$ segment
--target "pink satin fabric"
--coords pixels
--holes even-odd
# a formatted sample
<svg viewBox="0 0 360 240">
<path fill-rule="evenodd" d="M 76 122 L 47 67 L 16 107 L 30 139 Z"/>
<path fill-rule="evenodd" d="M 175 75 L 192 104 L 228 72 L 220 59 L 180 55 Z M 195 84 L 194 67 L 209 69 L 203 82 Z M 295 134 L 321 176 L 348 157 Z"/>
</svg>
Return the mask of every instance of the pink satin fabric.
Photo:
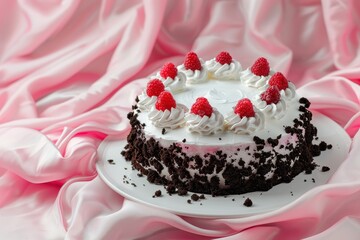
<svg viewBox="0 0 360 240">
<path fill-rule="evenodd" d="M 0 2 L 0 233 L 1 239 L 235 239 L 269 240 L 274 239 L 359 239 L 360 233 L 360 45 L 360 2 L 355 0 L 307 0 L 285 1 L 270 0 L 248 1 L 167 1 L 83 0 L 65 1 L 9 0 Z M 223 50 L 228 51 L 245 66 L 249 66 L 259 55 L 266 57 L 274 69 L 281 71 L 297 86 L 299 93 L 312 101 L 312 108 L 330 117 L 341 125 L 352 138 L 352 146 L 349 154 L 333 177 L 330 183 L 312 190 L 299 200 L 274 212 L 239 219 L 202 219 L 179 216 L 128 200 L 111 190 L 97 175 L 95 168 L 98 146 L 106 136 L 125 136 L 129 126 L 126 117 L 134 98 L 146 84 L 146 77 L 168 61 L 180 64 L 185 54 L 192 49 L 207 60 Z"/>
</svg>

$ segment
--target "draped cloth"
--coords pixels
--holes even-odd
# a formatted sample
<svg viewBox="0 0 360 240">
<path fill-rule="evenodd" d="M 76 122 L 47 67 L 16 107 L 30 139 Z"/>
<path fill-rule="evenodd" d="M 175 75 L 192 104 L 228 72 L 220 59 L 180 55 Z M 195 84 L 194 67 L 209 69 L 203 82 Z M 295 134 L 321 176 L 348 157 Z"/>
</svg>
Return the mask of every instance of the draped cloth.
<svg viewBox="0 0 360 240">
<path fill-rule="evenodd" d="M 350 239 L 357 239 L 360 235 L 360 131 L 360 2 L 355 0 L 301 0 L 291 1 L 271 0 L 245 1 L 194 1 L 56 0 L 50 1 L 24 0 L 0 1 L 0 233 L 1 239 L 237 239 Z M 296 85 L 299 95 L 305 96 L 312 102 L 311 109 L 318 111 L 337 122 L 348 133 L 352 140 L 350 152 L 329 183 L 319 187 L 292 204 L 270 213 L 235 219 L 205 219 L 180 216 L 129 200 L 111 190 L 96 174 L 97 147 L 106 136 L 125 137 L 130 127 L 126 116 L 136 96 L 146 84 L 148 75 L 156 71 L 166 62 L 181 64 L 186 53 L 191 50 L 204 59 L 212 58 L 221 51 L 227 51 L 244 66 L 250 66 L 258 56 L 266 56 L 272 68 L 282 72 Z"/>
</svg>

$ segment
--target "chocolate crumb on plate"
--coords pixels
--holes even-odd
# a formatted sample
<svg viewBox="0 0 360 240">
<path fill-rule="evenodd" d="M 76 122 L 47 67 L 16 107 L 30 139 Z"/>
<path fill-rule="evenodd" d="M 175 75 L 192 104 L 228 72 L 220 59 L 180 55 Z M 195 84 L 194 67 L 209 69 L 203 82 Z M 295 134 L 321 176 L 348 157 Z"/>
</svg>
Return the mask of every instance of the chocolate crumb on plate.
<svg viewBox="0 0 360 240">
<path fill-rule="evenodd" d="M 250 198 L 246 198 L 246 199 L 243 204 L 243 205 L 247 207 L 251 207 L 253 204 L 252 200 Z"/>
<path fill-rule="evenodd" d="M 162 128 L 162 134 L 163 136 L 166 132 L 166 129 L 164 128 Z"/>
<path fill-rule="evenodd" d="M 115 165 L 115 163 L 113 159 L 108 159 L 110 160 L 107 160 L 109 164 L 114 165 Z"/>
<path fill-rule="evenodd" d="M 189 198 L 187 201 L 188 204 L 191 204 L 191 200 Z"/>
<path fill-rule="evenodd" d="M 192 194 L 191 196 L 191 200 L 196 201 L 200 200 L 199 199 L 199 196 L 196 194 Z"/>
<path fill-rule="evenodd" d="M 161 190 L 157 190 L 157 192 L 156 190 L 153 197 L 160 197 L 162 195 Z"/>
<path fill-rule="evenodd" d="M 326 166 L 323 166 L 321 169 L 322 172 L 326 172 L 330 170 L 330 168 Z"/>
</svg>

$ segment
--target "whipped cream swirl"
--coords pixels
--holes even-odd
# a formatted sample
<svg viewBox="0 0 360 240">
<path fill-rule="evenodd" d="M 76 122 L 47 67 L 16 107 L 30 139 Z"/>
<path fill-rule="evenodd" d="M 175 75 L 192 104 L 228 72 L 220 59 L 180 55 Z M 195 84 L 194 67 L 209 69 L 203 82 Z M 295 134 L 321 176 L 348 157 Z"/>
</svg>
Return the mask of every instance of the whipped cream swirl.
<svg viewBox="0 0 360 240">
<path fill-rule="evenodd" d="M 274 103 L 268 104 L 260 98 L 260 95 L 257 95 L 254 99 L 254 103 L 259 110 L 266 116 L 270 118 L 280 119 L 285 116 L 286 110 L 286 102 L 283 100 L 285 99 L 280 98 L 279 102 L 275 104 Z"/>
<path fill-rule="evenodd" d="M 169 91 L 174 93 L 183 91 L 184 89 L 185 91 L 186 78 L 185 74 L 182 72 L 178 72 L 177 77 L 176 75 L 174 79 L 170 77 L 164 78 L 158 73 L 156 76 L 158 79 L 162 80 L 166 90 L 170 90 Z"/>
<path fill-rule="evenodd" d="M 262 113 L 256 109 L 254 109 L 255 113 L 255 117 L 241 117 L 237 114 L 232 111 L 231 113 L 227 114 L 226 119 L 227 125 L 229 130 L 232 131 L 237 134 L 250 134 L 256 131 L 262 130 L 264 127 L 264 117 L 263 113 Z"/>
<path fill-rule="evenodd" d="M 194 71 L 190 69 L 185 69 L 185 68 L 184 64 L 181 65 L 177 67 L 178 71 L 179 71 L 185 74 L 186 78 L 188 83 L 193 84 L 204 82 L 208 79 L 208 72 L 204 64 L 203 65 L 204 61 L 200 58 L 200 61 L 202 68 L 201 70 L 196 70 Z"/>
<path fill-rule="evenodd" d="M 252 73 L 251 69 L 249 68 L 248 68 L 240 73 L 240 80 L 244 83 L 248 85 L 250 87 L 259 88 L 263 88 L 267 83 L 270 76 L 273 75 L 273 71 L 270 70 L 270 72 L 268 76 L 258 76 Z"/>
<path fill-rule="evenodd" d="M 140 110 L 144 111 L 148 111 L 153 107 L 157 100 L 157 96 L 155 96 L 149 97 L 144 90 L 141 95 L 138 96 L 139 100 L 139 102 L 137 104 Z"/>
<path fill-rule="evenodd" d="M 287 101 L 289 101 L 293 100 L 296 95 L 296 89 L 295 85 L 292 82 L 288 82 L 288 88 L 280 90 L 279 92 L 281 96 L 281 97 Z M 270 85 L 268 84 L 269 80 L 268 80 L 266 84 L 258 89 L 261 91 L 265 91 Z"/>
<path fill-rule="evenodd" d="M 171 110 L 166 110 L 164 111 L 158 110 L 154 107 L 153 106 L 151 110 L 148 115 L 148 116 L 153 125 L 160 128 L 167 128 L 176 129 L 176 128 L 184 126 L 185 122 L 185 113 L 187 109 L 184 105 L 180 104 L 177 104 L 176 108 L 171 108 Z"/>
<path fill-rule="evenodd" d="M 190 132 L 198 133 L 202 135 L 206 135 L 217 134 L 222 132 L 224 127 L 224 118 L 220 112 L 219 112 L 214 108 L 213 107 L 213 112 L 210 117 L 206 116 L 206 115 L 202 117 L 198 115 L 191 113 L 186 114 L 185 119 L 187 123 L 187 127 Z"/>
<path fill-rule="evenodd" d="M 221 64 L 217 62 L 215 58 L 212 59 L 205 62 L 205 65 L 210 73 L 214 74 L 214 77 L 217 78 L 223 79 L 230 80 L 238 79 L 240 71 L 242 71 L 242 69 L 241 65 L 238 61 L 234 60 L 229 64 Z"/>
<path fill-rule="evenodd" d="M 281 97 L 285 99 L 286 100 L 290 101 L 293 100 L 296 94 L 296 89 L 295 85 L 291 82 L 288 82 L 288 88 L 281 90 L 280 93 Z"/>
</svg>

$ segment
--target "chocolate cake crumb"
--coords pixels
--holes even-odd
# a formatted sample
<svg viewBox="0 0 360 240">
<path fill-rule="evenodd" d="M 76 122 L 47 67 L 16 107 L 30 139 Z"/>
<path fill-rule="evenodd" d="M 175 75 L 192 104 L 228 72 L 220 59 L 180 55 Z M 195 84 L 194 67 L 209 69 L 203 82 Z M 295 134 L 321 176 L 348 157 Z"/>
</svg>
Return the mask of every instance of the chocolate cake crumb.
<svg viewBox="0 0 360 240">
<path fill-rule="evenodd" d="M 138 186 L 134 183 L 131 183 L 132 186 L 136 187 Z"/>
<path fill-rule="evenodd" d="M 108 159 L 110 160 L 107 160 L 109 164 L 114 165 L 115 165 L 115 163 L 113 159 Z"/>
<path fill-rule="evenodd" d="M 321 151 L 325 151 L 327 148 L 327 144 L 323 141 L 321 141 L 319 145 L 320 152 Z"/>
<path fill-rule="evenodd" d="M 312 177 L 312 182 L 315 183 L 315 179 L 313 178 Z"/>
<path fill-rule="evenodd" d="M 184 144 L 186 141 L 185 137 L 182 141 Z"/>
<path fill-rule="evenodd" d="M 247 207 L 251 207 L 253 204 L 252 200 L 250 198 L 246 198 L 246 199 L 243 204 L 243 205 Z"/>
<path fill-rule="evenodd" d="M 164 128 L 162 128 L 162 134 L 163 136 L 166 132 L 166 129 Z"/>
<path fill-rule="evenodd" d="M 235 201 L 234 197 L 232 200 L 233 201 Z"/>
<path fill-rule="evenodd" d="M 304 182 L 307 182 L 306 178 L 305 180 L 304 178 Z"/>
<path fill-rule="evenodd" d="M 222 138 L 219 138 L 219 140 L 222 140 Z"/>
<path fill-rule="evenodd" d="M 139 177 L 143 177 L 143 174 L 141 173 L 137 173 L 138 178 Z"/>
<path fill-rule="evenodd" d="M 139 101 L 139 100 L 138 96 L 136 96 L 135 101 L 137 104 Z"/>
<path fill-rule="evenodd" d="M 188 204 L 191 204 L 191 200 L 189 198 L 187 201 Z"/>
<path fill-rule="evenodd" d="M 322 172 L 326 172 L 330 170 L 331 169 L 327 166 L 323 166 L 321 170 Z"/>
<path fill-rule="evenodd" d="M 178 188 L 178 194 L 179 196 L 183 196 L 187 195 L 188 191 L 184 188 L 180 188 L 179 190 Z"/>
<path fill-rule="evenodd" d="M 156 197 L 160 197 L 162 195 L 161 190 L 157 190 L 156 192 L 155 190 L 155 195 Z"/>
<path fill-rule="evenodd" d="M 332 145 L 330 144 L 328 144 L 327 147 L 327 149 L 330 149 L 328 150 L 332 149 Z"/>
<path fill-rule="evenodd" d="M 199 198 L 201 199 L 205 199 L 205 198 L 204 194 L 201 194 Z"/>
<path fill-rule="evenodd" d="M 191 196 L 191 200 L 196 201 L 200 200 L 199 199 L 199 196 L 196 194 L 192 194 Z"/>
</svg>

